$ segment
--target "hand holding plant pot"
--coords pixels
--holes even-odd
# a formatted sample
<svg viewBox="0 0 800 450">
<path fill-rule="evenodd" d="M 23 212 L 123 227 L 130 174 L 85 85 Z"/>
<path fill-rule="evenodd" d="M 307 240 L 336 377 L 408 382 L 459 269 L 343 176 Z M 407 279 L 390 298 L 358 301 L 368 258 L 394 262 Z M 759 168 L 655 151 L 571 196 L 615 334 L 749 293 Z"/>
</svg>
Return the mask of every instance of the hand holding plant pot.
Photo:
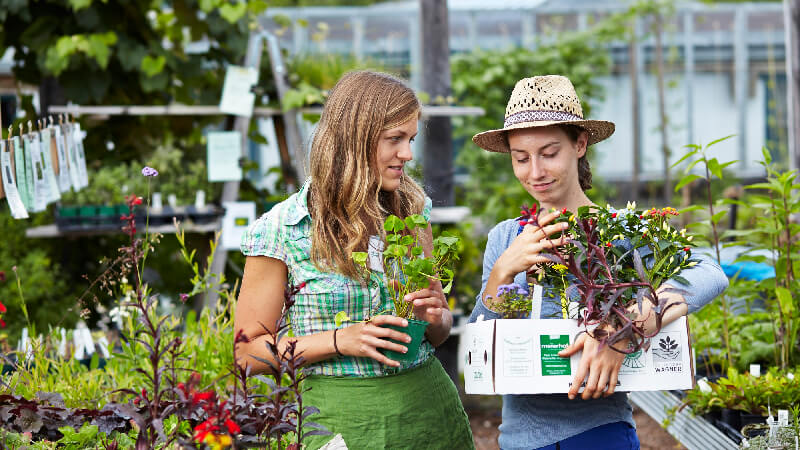
<svg viewBox="0 0 800 450">
<path fill-rule="evenodd" d="M 413 215 L 402 219 L 391 214 L 385 221 L 386 245 L 380 256 L 382 267 L 373 260 L 370 264 L 370 255 L 365 252 L 353 252 L 353 261 L 363 268 L 368 280 L 372 281 L 375 276 L 385 287 L 392 299 L 396 316 L 407 320 L 407 328 L 398 328 L 396 324 L 385 324 L 392 329 L 405 331 L 411 338 L 407 353 L 398 353 L 387 347 L 386 356 L 401 361 L 413 361 L 416 357 L 424 335 L 429 326 L 441 327 L 444 310 L 447 304 L 444 295 L 451 290 L 453 276 L 452 263 L 457 259 L 458 237 L 445 234 L 434 239 L 427 252 L 423 245 L 424 234 L 429 228 L 428 222 L 420 215 Z"/>
</svg>

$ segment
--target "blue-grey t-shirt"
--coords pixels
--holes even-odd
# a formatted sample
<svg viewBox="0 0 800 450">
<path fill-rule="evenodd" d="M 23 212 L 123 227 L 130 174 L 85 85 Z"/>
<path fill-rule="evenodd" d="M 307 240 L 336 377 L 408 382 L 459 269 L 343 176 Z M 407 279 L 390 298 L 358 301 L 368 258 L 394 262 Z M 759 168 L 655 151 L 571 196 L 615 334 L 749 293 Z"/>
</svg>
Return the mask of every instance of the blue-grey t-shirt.
<svg viewBox="0 0 800 450">
<path fill-rule="evenodd" d="M 502 423 L 500 427 L 499 445 L 504 450 L 529 450 L 553 444 L 596 427 L 615 422 L 626 422 L 635 427 L 631 407 L 627 400 L 628 394 L 620 392 L 605 398 L 583 400 L 578 397 L 572 401 L 564 394 L 503 395 Z M 691 257 L 700 263 L 680 273 L 692 286 L 688 288 L 676 282 L 669 284 L 690 291 L 685 297 L 690 313 L 696 311 L 722 292 L 728 285 L 728 279 L 718 264 L 707 256 L 696 252 Z M 509 219 L 498 224 L 490 231 L 484 255 L 482 286 L 469 321 L 474 322 L 482 314 L 485 320 L 500 319 L 501 315 L 487 308 L 483 300 L 485 287 L 495 262 L 517 237 L 518 225 L 516 219 Z M 561 317 L 561 307 L 559 302 L 547 297 L 546 289 L 542 303 L 541 318 Z M 526 273 L 518 273 L 513 281 L 522 286 L 527 286 Z"/>
</svg>

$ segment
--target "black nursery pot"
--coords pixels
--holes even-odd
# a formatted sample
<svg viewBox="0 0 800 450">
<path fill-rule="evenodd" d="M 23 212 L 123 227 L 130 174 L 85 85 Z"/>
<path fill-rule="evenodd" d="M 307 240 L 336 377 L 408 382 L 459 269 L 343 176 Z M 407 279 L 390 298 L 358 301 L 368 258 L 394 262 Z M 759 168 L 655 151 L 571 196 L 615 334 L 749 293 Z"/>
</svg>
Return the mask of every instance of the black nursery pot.
<svg viewBox="0 0 800 450">
<path fill-rule="evenodd" d="M 725 423 L 734 429 L 738 431 L 741 427 L 741 415 L 739 410 L 726 409 L 720 410 L 720 418 L 719 420 Z"/>
</svg>

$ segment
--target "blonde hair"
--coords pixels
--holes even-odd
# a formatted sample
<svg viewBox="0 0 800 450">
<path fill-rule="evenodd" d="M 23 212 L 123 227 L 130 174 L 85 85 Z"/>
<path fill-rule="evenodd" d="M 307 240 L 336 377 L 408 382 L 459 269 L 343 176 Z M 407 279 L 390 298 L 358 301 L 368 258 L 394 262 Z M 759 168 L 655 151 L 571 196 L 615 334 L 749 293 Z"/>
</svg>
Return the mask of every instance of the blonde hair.
<svg viewBox="0 0 800 450">
<path fill-rule="evenodd" d="M 366 251 L 370 235 L 384 235 L 382 224 L 388 213 L 402 217 L 421 212 L 424 205 L 424 192 L 418 184 L 407 176 L 403 176 L 398 189 L 389 193 L 381 190 L 381 176 L 377 166 L 377 148 L 381 132 L 419 118 L 421 106 L 414 92 L 400 80 L 388 74 L 368 71 L 358 71 L 345 74 L 332 89 L 313 138 L 310 155 L 310 175 L 312 180 L 310 192 L 311 232 L 311 259 L 319 269 L 333 271 L 355 279 L 362 278 L 350 256 L 353 251 Z"/>
</svg>

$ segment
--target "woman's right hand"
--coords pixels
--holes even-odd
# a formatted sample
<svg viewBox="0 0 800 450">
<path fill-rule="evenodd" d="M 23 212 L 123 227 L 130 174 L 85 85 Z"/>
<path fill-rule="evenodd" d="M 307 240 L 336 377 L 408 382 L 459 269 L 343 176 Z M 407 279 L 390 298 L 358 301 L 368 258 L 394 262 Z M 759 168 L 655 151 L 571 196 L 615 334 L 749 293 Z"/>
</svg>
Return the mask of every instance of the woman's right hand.
<svg viewBox="0 0 800 450">
<path fill-rule="evenodd" d="M 539 227 L 532 225 L 525 225 L 523 230 L 503 253 L 495 263 L 493 271 L 498 269 L 500 278 L 513 280 L 516 274 L 533 270 L 537 264 L 551 261 L 540 254 L 542 251 L 564 245 L 567 241 L 567 237 L 563 236 L 557 239 L 549 239 L 554 234 L 565 230 L 570 226 L 565 222 L 548 225 L 561 214 L 560 210 L 548 214 L 539 219 Z"/>
<path fill-rule="evenodd" d="M 396 331 L 392 329 L 383 327 L 383 325 L 393 325 L 405 328 L 409 323 L 405 318 L 389 315 L 378 315 L 367 322 L 355 324 L 339 330 L 337 334 L 337 345 L 340 352 L 344 355 L 359 357 L 368 357 L 389 366 L 399 367 L 400 363 L 390 359 L 378 351 L 379 347 L 401 353 L 407 353 L 407 346 L 390 342 L 388 338 L 401 342 L 410 343 L 411 339 L 408 334 Z"/>
</svg>

